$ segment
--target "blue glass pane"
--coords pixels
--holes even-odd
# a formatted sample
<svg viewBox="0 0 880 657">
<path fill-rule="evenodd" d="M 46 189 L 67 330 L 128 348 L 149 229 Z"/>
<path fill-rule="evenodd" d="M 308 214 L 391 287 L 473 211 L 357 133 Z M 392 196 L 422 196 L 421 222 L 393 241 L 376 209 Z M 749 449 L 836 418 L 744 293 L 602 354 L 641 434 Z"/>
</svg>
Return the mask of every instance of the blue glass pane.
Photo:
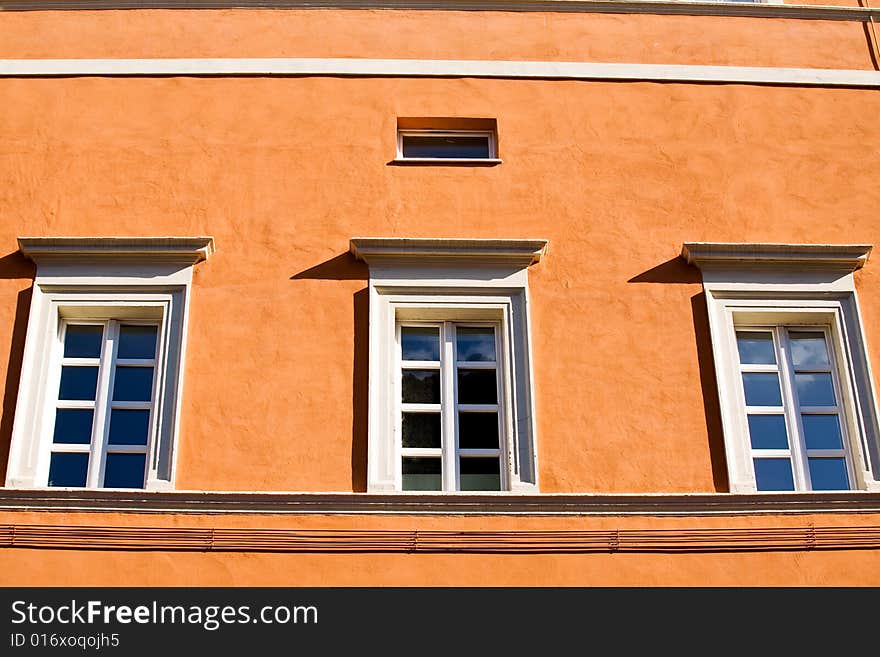
<svg viewBox="0 0 880 657">
<path fill-rule="evenodd" d="M 744 373 L 743 377 L 746 405 L 751 406 L 782 406 L 781 395 L 777 373 Z"/>
<path fill-rule="evenodd" d="M 847 490 L 850 488 L 847 475 L 845 459 L 841 458 L 808 458 L 812 489 L 815 490 Z"/>
<path fill-rule="evenodd" d="M 95 400 L 98 375 L 98 367 L 69 366 L 65 365 L 62 369 L 59 390 L 59 400 Z"/>
<path fill-rule="evenodd" d="M 109 488 L 144 488 L 146 454 L 132 454 L 108 453 L 105 466 L 104 487 Z"/>
<path fill-rule="evenodd" d="M 108 444 L 146 445 L 148 440 L 150 410 L 130 410 L 112 409 L 111 414 Z"/>
<path fill-rule="evenodd" d="M 53 487 L 81 487 L 85 486 L 89 456 L 87 453 L 53 453 L 51 456 L 48 486 Z"/>
<path fill-rule="evenodd" d="M 839 422 L 837 415 L 826 415 L 802 414 L 802 420 L 806 445 L 807 449 L 842 449 L 842 441 Z"/>
<path fill-rule="evenodd" d="M 120 329 L 119 342 L 117 352 L 117 358 L 150 359 L 155 358 L 158 326 L 123 325 Z"/>
<path fill-rule="evenodd" d="M 459 412 L 459 448 L 464 449 L 499 449 L 498 424 L 498 418 L 497 413 L 485 413 Z"/>
<path fill-rule="evenodd" d="M 403 136 L 403 157 L 414 158 L 490 158 L 490 154 L 488 137 L 422 136 Z"/>
<path fill-rule="evenodd" d="M 113 401 L 151 401 L 152 395 L 153 367 L 116 367 L 113 395 Z"/>
<path fill-rule="evenodd" d="M 752 449 L 788 449 L 787 433 L 784 415 L 748 415 L 748 422 L 751 445 Z"/>
<path fill-rule="evenodd" d="M 103 326 L 99 325 L 68 325 L 65 332 L 64 351 L 64 357 L 71 358 L 99 358 L 101 353 L 103 330 Z"/>
<path fill-rule="evenodd" d="M 759 458 L 754 460 L 754 464 L 757 486 L 757 490 L 762 491 L 793 491 L 794 487 L 793 476 L 789 459 L 779 459 Z"/>
<path fill-rule="evenodd" d="M 402 458 L 402 490 L 414 490 L 437 491 L 442 490 L 441 469 L 441 463 L 439 458 L 406 457 Z"/>
<path fill-rule="evenodd" d="M 495 334 L 493 328 L 456 328 L 457 361 L 496 361 L 495 340 Z"/>
<path fill-rule="evenodd" d="M 834 406 L 836 402 L 831 374 L 825 373 L 807 374 L 803 373 L 795 374 L 795 385 L 797 390 L 800 407 L 817 406 Z"/>
<path fill-rule="evenodd" d="M 402 370 L 402 402 L 407 403 L 423 403 L 440 404 L 440 374 L 439 370 Z"/>
<path fill-rule="evenodd" d="M 470 370 L 458 369 L 458 402 L 462 404 L 493 404 L 497 402 L 497 387 L 495 370 Z"/>
<path fill-rule="evenodd" d="M 497 491 L 501 489 L 500 466 L 498 457 L 491 458 L 460 458 L 460 489 L 464 491 Z"/>
<path fill-rule="evenodd" d="M 401 334 L 402 360 L 440 361 L 439 329 L 435 327 L 401 327 Z"/>
<path fill-rule="evenodd" d="M 92 423 L 94 410 L 90 409 L 57 409 L 53 437 L 53 442 L 59 444 L 89 444 L 91 440 Z"/>
<path fill-rule="evenodd" d="M 825 336 L 823 332 L 789 332 L 792 360 L 796 368 L 802 367 L 827 366 L 829 361 Z"/>
<path fill-rule="evenodd" d="M 439 413 L 402 413 L 402 447 L 407 448 L 441 448 L 441 421 Z"/>
<path fill-rule="evenodd" d="M 776 362 L 772 333 L 767 332 L 739 331 L 736 333 L 737 339 L 737 345 L 741 364 L 775 364 Z"/>
</svg>

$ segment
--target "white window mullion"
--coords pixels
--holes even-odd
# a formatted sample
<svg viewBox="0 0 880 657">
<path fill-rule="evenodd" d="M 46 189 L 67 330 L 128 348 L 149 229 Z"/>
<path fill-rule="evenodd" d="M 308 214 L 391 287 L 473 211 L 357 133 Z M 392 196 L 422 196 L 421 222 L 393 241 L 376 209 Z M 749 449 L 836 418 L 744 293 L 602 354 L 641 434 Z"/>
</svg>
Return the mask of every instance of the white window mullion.
<svg viewBox="0 0 880 657">
<path fill-rule="evenodd" d="M 457 423 L 456 412 L 457 390 L 455 359 L 455 337 L 454 326 L 452 322 L 443 322 L 441 329 L 441 408 L 442 454 L 443 490 L 448 491 L 454 491 L 458 490 L 459 473 L 457 453 Z"/>
<path fill-rule="evenodd" d="M 778 357 L 787 428 L 789 435 L 789 446 L 792 457 L 792 465 L 796 490 L 810 490 L 810 479 L 806 456 L 806 447 L 803 437 L 803 428 L 799 412 L 799 402 L 794 381 L 794 367 L 791 355 L 791 349 L 787 331 L 784 327 L 777 327 L 774 331 L 777 337 L 779 346 L 779 353 Z"/>
<path fill-rule="evenodd" d="M 118 341 L 118 322 L 110 320 L 105 326 L 105 335 L 99 374 L 98 393 L 96 397 L 92 441 L 92 446 L 86 487 L 101 487 L 103 483 L 106 455 L 106 447 L 109 429 L 110 411 L 112 400 L 112 390 Z"/>
</svg>

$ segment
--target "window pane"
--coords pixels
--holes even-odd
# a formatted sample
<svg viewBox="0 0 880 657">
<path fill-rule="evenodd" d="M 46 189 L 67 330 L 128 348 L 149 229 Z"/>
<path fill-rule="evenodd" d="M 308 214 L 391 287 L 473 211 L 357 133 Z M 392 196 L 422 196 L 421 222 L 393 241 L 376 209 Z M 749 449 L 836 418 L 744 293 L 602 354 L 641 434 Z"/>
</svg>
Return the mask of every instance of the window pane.
<svg viewBox="0 0 880 657">
<path fill-rule="evenodd" d="M 828 366 L 829 361 L 824 332 L 789 332 L 792 360 L 795 367 Z"/>
<path fill-rule="evenodd" d="M 781 406 L 782 403 L 778 377 L 777 373 L 743 373 L 743 377 L 746 405 L 751 406 Z"/>
<path fill-rule="evenodd" d="M 103 331 L 103 326 L 99 325 L 78 325 L 68 324 L 65 332 L 64 351 L 64 357 L 71 358 L 99 358 L 101 354 Z"/>
<path fill-rule="evenodd" d="M 464 137 L 448 136 L 408 136 L 404 135 L 402 139 L 403 143 L 403 156 L 411 158 L 487 158 L 491 157 L 489 150 L 489 141 L 487 136 Z"/>
<path fill-rule="evenodd" d="M 402 402 L 407 403 L 425 403 L 440 404 L 440 374 L 439 370 L 402 370 Z"/>
<path fill-rule="evenodd" d="M 490 458 L 460 458 L 460 490 L 481 491 L 497 491 L 501 489 L 500 476 L 500 466 L 498 457 Z"/>
<path fill-rule="evenodd" d="M 85 453 L 53 453 L 51 456 L 48 486 L 63 487 L 68 486 L 85 487 L 89 455 Z"/>
<path fill-rule="evenodd" d="M 116 367 L 113 396 L 113 401 L 151 401 L 152 395 L 153 367 Z"/>
<path fill-rule="evenodd" d="M 104 487 L 109 488 L 144 488 L 144 474 L 146 459 L 146 454 L 134 454 L 108 453 L 105 466 Z"/>
<path fill-rule="evenodd" d="M 470 370 L 458 369 L 458 402 L 462 404 L 492 404 L 497 403 L 497 387 L 495 370 Z"/>
<path fill-rule="evenodd" d="M 90 409 L 57 409 L 53 438 L 53 442 L 59 444 L 89 444 L 91 440 L 92 423 L 94 410 Z"/>
<path fill-rule="evenodd" d="M 441 448 L 441 421 L 439 413 L 402 413 L 402 447 L 407 448 Z"/>
<path fill-rule="evenodd" d="M 439 328 L 435 327 L 401 327 L 401 338 L 402 360 L 440 361 Z"/>
<path fill-rule="evenodd" d="M 496 361 L 495 342 L 495 333 L 493 328 L 456 328 L 457 360 L 462 361 Z"/>
<path fill-rule="evenodd" d="M 850 488 L 847 476 L 845 458 L 808 458 L 812 490 L 847 490 Z"/>
<path fill-rule="evenodd" d="M 120 329 L 119 343 L 117 353 L 117 358 L 150 359 L 155 358 L 158 326 L 123 325 Z"/>
<path fill-rule="evenodd" d="M 64 400 L 95 400 L 98 375 L 98 367 L 62 366 L 61 377 L 59 391 L 59 399 Z"/>
<path fill-rule="evenodd" d="M 824 415 L 802 414 L 802 420 L 806 445 L 807 449 L 842 449 L 842 441 L 839 422 L 837 415 Z"/>
<path fill-rule="evenodd" d="M 441 462 L 439 458 L 406 457 L 402 458 L 402 490 L 414 490 L 437 491 L 442 490 L 441 469 Z"/>
<path fill-rule="evenodd" d="M 757 491 L 793 491 L 794 487 L 793 476 L 789 459 L 777 459 L 759 458 L 754 460 L 754 464 L 757 487 Z"/>
<path fill-rule="evenodd" d="M 748 415 L 748 422 L 751 445 L 752 449 L 788 449 L 788 444 L 784 415 Z"/>
<path fill-rule="evenodd" d="M 499 449 L 498 426 L 498 413 L 479 413 L 459 412 L 459 449 Z"/>
<path fill-rule="evenodd" d="M 129 410 L 113 409 L 111 413 L 108 444 L 142 445 L 146 445 L 148 440 L 150 410 Z"/>
<path fill-rule="evenodd" d="M 834 406 L 836 402 L 831 374 L 826 373 L 810 374 L 799 373 L 795 375 L 795 385 L 798 393 L 799 403 L 801 407 L 810 406 Z"/>
<path fill-rule="evenodd" d="M 775 364 L 776 362 L 772 333 L 768 332 L 736 331 L 737 345 L 741 364 Z"/>
</svg>

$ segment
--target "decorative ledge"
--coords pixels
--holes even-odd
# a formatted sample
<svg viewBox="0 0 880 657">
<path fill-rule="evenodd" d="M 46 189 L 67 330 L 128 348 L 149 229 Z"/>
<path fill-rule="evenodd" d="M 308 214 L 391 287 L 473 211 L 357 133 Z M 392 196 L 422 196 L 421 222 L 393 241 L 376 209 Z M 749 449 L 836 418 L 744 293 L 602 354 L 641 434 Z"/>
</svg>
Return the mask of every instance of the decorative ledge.
<svg viewBox="0 0 880 657">
<path fill-rule="evenodd" d="M 460 239 L 438 238 L 350 238 L 350 251 L 357 258 L 363 260 L 369 264 L 379 261 L 403 261 L 425 263 L 470 261 L 497 264 L 507 264 L 525 267 L 539 262 L 546 251 L 548 241 L 544 239 Z"/>
<path fill-rule="evenodd" d="M 732 266 L 751 268 L 782 267 L 854 271 L 864 266 L 872 249 L 872 245 L 834 244 L 739 243 L 685 242 L 682 247 L 681 257 L 698 268 Z"/>
<path fill-rule="evenodd" d="M 19 248 L 23 255 L 38 263 L 47 260 L 79 260 L 83 259 L 167 261 L 182 262 L 193 264 L 206 260 L 214 251 L 214 237 L 178 237 L 18 237 Z"/>
<path fill-rule="evenodd" d="M 534 495 L 490 494 L 382 494 L 360 493 L 263 493 L 182 491 L 172 492 L 42 489 L 7 489 L 0 489 L 0 511 L 74 512 L 207 515 L 224 514 L 366 515 L 461 516 L 747 516 L 781 514 L 845 514 L 880 513 L 880 493 L 864 492 L 821 492 L 801 493 L 605 495 L 585 494 L 578 495 L 556 494 Z"/>
</svg>

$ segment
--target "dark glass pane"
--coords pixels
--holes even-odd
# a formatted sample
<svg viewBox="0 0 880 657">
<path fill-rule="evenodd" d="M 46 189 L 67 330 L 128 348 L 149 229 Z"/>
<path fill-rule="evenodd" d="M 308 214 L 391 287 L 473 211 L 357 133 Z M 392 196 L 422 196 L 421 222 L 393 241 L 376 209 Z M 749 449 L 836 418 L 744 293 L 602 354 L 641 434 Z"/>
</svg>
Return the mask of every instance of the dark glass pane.
<svg viewBox="0 0 880 657">
<path fill-rule="evenodd" d="M 849 490 L 849 486 L 845 460 L 844 458 L 808 458 L 812 490 Z"/>
<path fill-rule="evenodd" d="M 829 361 L 825 336 L 822 332 L 793 332 L 789 333 L 792 360 L 795 367 L 804 367 L 825 366 L 829 365 Z"/>
<path fill-rule="evenodd" d="M 104 481 L 104 488 L 144 488 L 146 454 L 141 454 L 108 453 L 106 459 Z"/>
<path fill-rule="evenodd" d="M 403 136 L 403 156 L 410 158 L 490 158 L 489 141 L 487 136 L 469 137 L 441 136 Z"/>
<path fill-rule="evenodd" d="M 842 441 L 838 416 L 834 414 L 823 415 L 803 414 L 802 419 L 805 440 L 807 449 L 842 449 Z"/>
<path fill-rule="evenodd" d="M 401 338 L 402 360 L 440 361 L 440 350 L 439 329 L 435 327 L 401 327 Z"/>
<path fill-rule="evenodd" d="M 757 490 L 762 491 L 793 491 L 794 487 L 793 476 L 789 459 L 781 459 L 759 458 L 754 460 L 754 464 L 757 486 Z"/>
<path fill-rule="evenodd" d="M 402 447 L 407 448 L 441 448 L 441 421 L 439 413 L 402 413 Z"/>
<path fill-rule="evenodd" d="M 108 444 L 146 445 L 149 431 L 149 424 L 150 410 L 132 410 L 112 409 L 111 414 Z"/>
<path fill-rule="evenodd" d="M 490 458 L 460 458 L 460 488 L 464 491 L 497 491 L 501 489 L 500 476 L 500 466 L 498 457 Z"/>
<path fill-rule="evenodd" d="M 53 442 L 59 444 L 89 444 L 91 440 L 92 423 L 94 410 L 90 409 L 57 409 L 53 438 Z"/>
<path fill-rule="evenodd" d="M 744 373 L 743 377 L 746 405 L 751 406 L 782 406 L 781 395 L 777 373 Z"/>
<path fill-rule="evenodd" d="M 101 354 L 103 331 L 103 326 L 99 325 L 77 325 L 69 324 L 66 329 L 65 333 L 64 350 L 64 357 L 71 358 L 99 358 Z"/>
<path fill-rule="evenodd" d="M 783 415 L 748 415 L 748 422 L 751 445 L 753 449 L 788 449 L 787 432 Z"/>
<path fill-rule="evenodd" d="M 83 487 L 86 483 L 89 453 L 53 453 L 51 456 L 48 486 L 61 487 L 71 486 L 76 487 Z"/>
<path fill-rule="evenodd" d="M 496 361 L 495 340 L 495 331 L 491 328 L 462 328 L 456 328 L 457 360 L 462 361 Z"/>
<path fill-rule="evenodd" d="M 402 484 L 403 490 L 414 490 L 437 491 L 442 490 L 441 467 L 441 462 L 439 458 L 412 457 L 403 457 L 402 462 Z"/>
<path fill-rule="evenodd" d="M 120 329 L 119 342 L 117 352 L 117 358 L 150 359 L 155 358 L 158 326 L 123 325 Z"/>
<path fill-rule="evenodd" d="M 739 331 L 736 333 L 737 339 L 737 345 L 741 364 L 775 364 L 776 362 L 772 333 L 767 332 Z"/>
<path fill-rule="evenodd" d="M 831 374 L 826 373 L 806 374 L 800 373 L 795 375 L 795 385 L 797 390 L 800 407 L 817 406 L 834 406 L 836 402 Z"/>
<path fill-rule="evenodd" d="M 59 400 L 95 400 L 98 375 L 98 367 L 62 366 L 59 390 Z"/>
<path fill-rule="evenodd" d="M 423 403 L 440 404 L 440 374 L 439 370 L 402 370 L 402 402 L 407 403 Z"/>
<path fill-rule="evenodd" d="M 113 395 L 113 401 L 151 401 L 152 395 L 153 367 L 116 367 Z"/>
<path fill-rule="evenodd" d="M 472 370 L 458 369 L 458 402 L 462 404 L 493 404 L 497 402 L 497 393 L 496 374 L 495 370 Z"/>
<path fill-rule="evenodd" d="M 498 418 L 497 413 L 479 413 L 459 412 L 459 449 L 499 449 L 498 426 Z"/>
</svg>

